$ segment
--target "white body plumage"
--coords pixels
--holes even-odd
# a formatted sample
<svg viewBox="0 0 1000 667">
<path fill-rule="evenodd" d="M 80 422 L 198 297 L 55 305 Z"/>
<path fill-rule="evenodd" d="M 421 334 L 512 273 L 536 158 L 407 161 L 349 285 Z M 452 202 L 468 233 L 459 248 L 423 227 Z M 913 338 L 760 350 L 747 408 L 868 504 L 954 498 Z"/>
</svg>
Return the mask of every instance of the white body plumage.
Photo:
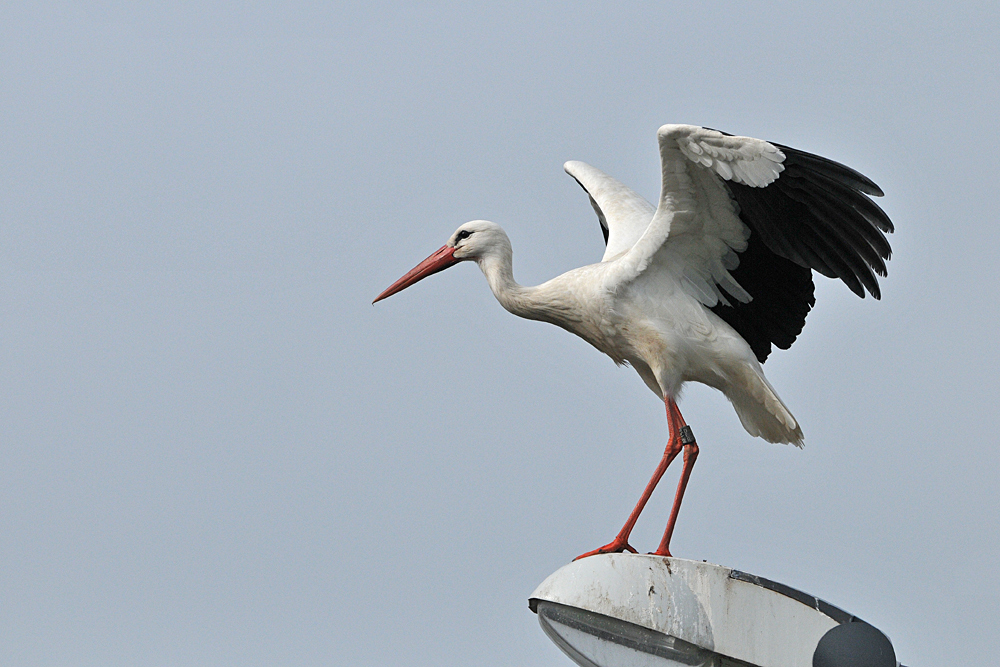
<svg viewBox="0 0 1000 667">
<path fill-rule="evenodd" d="M 571 270 L 535 287 L 520 286 L 513 280 L 511 244 L 505 232 L 493 222 L 473 221 L 458 228 L 452 241 L 463 231 L 473 232 L 475 247 L 466 247 L 460 242 L 456 256 L 473 253 L 499 303 L 510 312 L 521 317 L 552 323 L 583 338 L 618 364 L 630 364 L 659 399 L 676 398 L 685 382 L 700 382 L 723 392 L 731 400 L 747 432 L 771 442 L 802 445 L 802 431 L 764 376 L 763 371 L 748 344 L 731 327 L 685 290 L 675 272 L 650 266 L 635 280 L 622 280 L 632 273 L 624 256 Z"/>
</svg>

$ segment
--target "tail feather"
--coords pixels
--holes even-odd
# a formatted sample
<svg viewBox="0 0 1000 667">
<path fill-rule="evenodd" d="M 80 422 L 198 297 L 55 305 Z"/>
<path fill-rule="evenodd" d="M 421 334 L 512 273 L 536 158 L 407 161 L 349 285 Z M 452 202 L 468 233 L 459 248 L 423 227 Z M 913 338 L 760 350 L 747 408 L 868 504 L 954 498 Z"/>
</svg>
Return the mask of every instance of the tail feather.
<svg viewBox="0 0 1000 667">
<path fill-rule="evenodd" d="M 793 444 L 801 448 L 804 443 L 803 433 L 797 422 L 763 374 L 750 367 L 743 367 L 737 382 L 729 382 L 725 393 L 733 405 L 744 428 L 752 435 L 760 437 L 771 443 Z"/>
</svg>

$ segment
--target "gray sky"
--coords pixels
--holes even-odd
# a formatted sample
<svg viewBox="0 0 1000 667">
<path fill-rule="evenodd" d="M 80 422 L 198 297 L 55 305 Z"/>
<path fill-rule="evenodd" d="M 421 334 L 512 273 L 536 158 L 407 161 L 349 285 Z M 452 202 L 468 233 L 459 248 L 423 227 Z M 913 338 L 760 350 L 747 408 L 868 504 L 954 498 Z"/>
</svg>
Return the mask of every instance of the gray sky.
<svg viewBox="0 0 1000 667">
<path fill-rule="evenodd" d="M 841 284 L 817 277 L 817 305 L 793 349 L 773 354 L 764 370 L 807 434 L 803 451 L 748 437 L 722 395 L 693 385 L 680 404 L 702 447 L 673 542 L 674 554 L 743 569 L 816 594 L 885 630 L 908 665 L 978 664 L 999 651 L 997 599 L 1000 354 L 995 343 L 1000 195 L 1000 17 L 994 3 L 553 4 L 521 3 L 486 9 L 454 4 L 227 3 L 5 3 L 0 11 L 0 593 L 0 665 L 569 665 L 527 611 L 526 597 L 551 571 L 616 534 L 661 454 L 666 432 L 663 408 L 637 377 L 560 329 L 511 317 L 496 303 L 474 265 L 460 265 L 372 308 L 371 299 L 471 218 L 504 224 L 515 246 L 515 276 L 528 285 L 600 258 L 604 243 L 586 196 L 560 168 L 565 159 L 587 160 L 655 200 L 659 176 L 655 129 L 665 122 L 700 124 L 783 143 L 849 164 L 877 181 L 898 230 L 882 301 L 859 300 Z M 678 471 L 671 471 L 640 521 L 632 543 L 643 552 L 656 548 Z"/>
</svg>

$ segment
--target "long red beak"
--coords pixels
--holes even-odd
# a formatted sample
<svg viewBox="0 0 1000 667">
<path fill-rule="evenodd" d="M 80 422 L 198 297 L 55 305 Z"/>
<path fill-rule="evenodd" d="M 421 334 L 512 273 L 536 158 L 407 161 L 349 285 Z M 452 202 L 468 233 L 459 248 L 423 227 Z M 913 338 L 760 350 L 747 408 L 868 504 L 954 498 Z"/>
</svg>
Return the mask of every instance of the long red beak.
<svg viewBox="0 0 1000 667">
<path fill-rule="evenodd" d="M 390 296 L 410 286 L 426 277 L 452 266 L 460 261 L 454 257 L 456 248 L 445 245 L 425 259 L 376 297 L 373 304 Z"/>
</svg>

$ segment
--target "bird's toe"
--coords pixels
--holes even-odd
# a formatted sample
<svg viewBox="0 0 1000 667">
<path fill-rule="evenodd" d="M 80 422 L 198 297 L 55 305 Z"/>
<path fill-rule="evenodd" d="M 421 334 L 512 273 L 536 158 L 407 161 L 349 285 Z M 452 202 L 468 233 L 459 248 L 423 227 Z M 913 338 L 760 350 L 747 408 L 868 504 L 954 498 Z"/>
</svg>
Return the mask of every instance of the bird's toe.
<svg viewBox="0 0 1000 667">
<path fill-rule="evenodd" d="M 618 553 L 627 551 L 633 553 L 637 553 L 636 549 L 629 545 L 627 540 L 617 538 L 610 543 L 592 551 L 583 554 L 574 559 L 574 561 L 591 556 L 601 554 Z"/>
</svg>

